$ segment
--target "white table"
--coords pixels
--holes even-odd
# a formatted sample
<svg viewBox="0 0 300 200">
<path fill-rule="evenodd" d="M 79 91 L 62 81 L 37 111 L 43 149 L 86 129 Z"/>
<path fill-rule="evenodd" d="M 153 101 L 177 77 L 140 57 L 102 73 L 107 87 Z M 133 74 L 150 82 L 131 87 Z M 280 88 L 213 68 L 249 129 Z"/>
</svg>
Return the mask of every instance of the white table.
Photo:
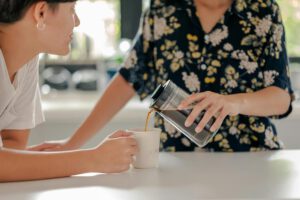
<svg viewBox="0 0 300 200">
<path fill-rule="evenodd" d="M 40 181 L 0 184 L 0 200 L 56 200 L 60 199 L 69 200 L 100 200 L 109 199 L 136 200 L 183 199 L 181 200 L 214 198 L 221 199 L 246 198 L 275 199 L 300 199 L 300 150 L 287 150 L 282 151 L 251 153 L 160 153 L 160 167 L 157 169 L 142 170 L 132 169 L 125 173 L 117 174 L 86 174 L 69 178 Z"/>
</svg>

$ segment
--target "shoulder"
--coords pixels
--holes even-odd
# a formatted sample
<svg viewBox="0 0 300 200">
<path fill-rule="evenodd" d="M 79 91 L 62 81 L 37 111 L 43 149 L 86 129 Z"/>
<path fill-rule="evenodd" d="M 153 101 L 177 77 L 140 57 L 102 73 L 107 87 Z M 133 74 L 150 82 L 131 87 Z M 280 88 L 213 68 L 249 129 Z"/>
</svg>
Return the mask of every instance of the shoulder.
<svg viewBox="0 0 300 200">
<path fill-rule="evenodd" d="M 193 2 L 190 0 L 151 0 L 150 3 L 150 9 L 152 10 L 159 9 L 172 6 L 173 7 L 180 7 L 185 4 Z"/>
<path fill-rule="evenodd" d="M 278 4 L 276 0 L 235 0 L 234 3 L 234 7 L 237 12 L 241 15 L 242 15 L 248 18 L 261 18 L 259 19 L 265 18 L 269 18 L 273 20 L 271 21 L 281 21 L 280 9 Z"/>
<path fill-rule="evenodd" d="M 247 6 L 252 12 L 263 15 L 264 14 L 274 14 L 279 11 L 279 6 L 276 0 L 236 0 L 239 1 L 245 1 Z"/>
</svg>

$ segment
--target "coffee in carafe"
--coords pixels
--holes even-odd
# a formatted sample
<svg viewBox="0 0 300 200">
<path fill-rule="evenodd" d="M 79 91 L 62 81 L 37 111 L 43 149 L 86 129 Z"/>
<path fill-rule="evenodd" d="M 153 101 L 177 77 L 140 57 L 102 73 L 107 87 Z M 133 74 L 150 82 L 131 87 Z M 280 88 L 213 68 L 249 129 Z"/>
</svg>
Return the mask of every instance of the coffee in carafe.
<svg viewBox="0 0 300 200">
<path fill-rule="evenodd" d="M 184 91 L 172 82 L 172 81 L 168 80 L 164 85 L 159 85 L 156 89 L 152 95 L 153 104 L 149 107 L 153 109 L 161 116 L 178 130 L 181 132 L 192 141 L 200 147 L 204 147 L 217 132 L 217 130 L 213 132 L 210 129 L 216 119 L 213 116 L 201 132 L 197 133 L 195 130 L 205 113 L 205 110 L 198 116 L 191 126 L 187 127 L 184 125 L 186 120 L 190 113 L 191 113 L 192 109 L 182 110 L 178 110 L 177 108 L 181 102 L 187 98 L 190 95 Z"/>
</svg>

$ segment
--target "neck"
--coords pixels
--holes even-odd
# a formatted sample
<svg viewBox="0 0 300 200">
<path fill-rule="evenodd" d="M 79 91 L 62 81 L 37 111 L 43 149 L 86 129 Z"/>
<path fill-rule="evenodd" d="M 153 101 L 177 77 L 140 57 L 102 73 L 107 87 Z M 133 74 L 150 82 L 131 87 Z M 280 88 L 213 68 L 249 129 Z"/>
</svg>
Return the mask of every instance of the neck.
<svg viewBox="0 0 300 200">
<path fill-rule="evenodd" d="M 210 9 L 216 9 L 226 7 L 231 4 L 234 0 L 195 0 L 198 5 L 201 5 Z"/>
<path fill-rule="evenodd" d="M 20 24 L 14 24 L 5 27 L 0 33 L 0 48 L 2 51 L 4 56 L 8 71 L 11 81 L 13 81 L 15 75 L 19 69 L 33 58 L 39 53 L 38 49 L 35 45 L 36 41 L 35 42 L 33 37 L 34 33 L 28 30 L 28 26 Z"/>
</svg>

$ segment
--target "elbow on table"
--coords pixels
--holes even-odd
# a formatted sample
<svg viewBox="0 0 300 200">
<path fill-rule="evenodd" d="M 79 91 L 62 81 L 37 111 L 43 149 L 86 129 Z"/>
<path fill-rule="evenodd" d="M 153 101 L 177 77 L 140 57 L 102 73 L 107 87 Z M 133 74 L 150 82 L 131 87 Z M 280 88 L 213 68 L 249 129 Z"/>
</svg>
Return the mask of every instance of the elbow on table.
<svg viewBox="0 0 300 200">
<path fill-rule="evenodd" d="M 283 115 L 287 113 L 288 112 L 291 105 L 292 101 L 293 100 L 291 95 L 286 91 L 282 90 L 282 93 L 280 97 L 279 105 L 277 106 L 278 110 L 278 115 Z"/>
</svg>

